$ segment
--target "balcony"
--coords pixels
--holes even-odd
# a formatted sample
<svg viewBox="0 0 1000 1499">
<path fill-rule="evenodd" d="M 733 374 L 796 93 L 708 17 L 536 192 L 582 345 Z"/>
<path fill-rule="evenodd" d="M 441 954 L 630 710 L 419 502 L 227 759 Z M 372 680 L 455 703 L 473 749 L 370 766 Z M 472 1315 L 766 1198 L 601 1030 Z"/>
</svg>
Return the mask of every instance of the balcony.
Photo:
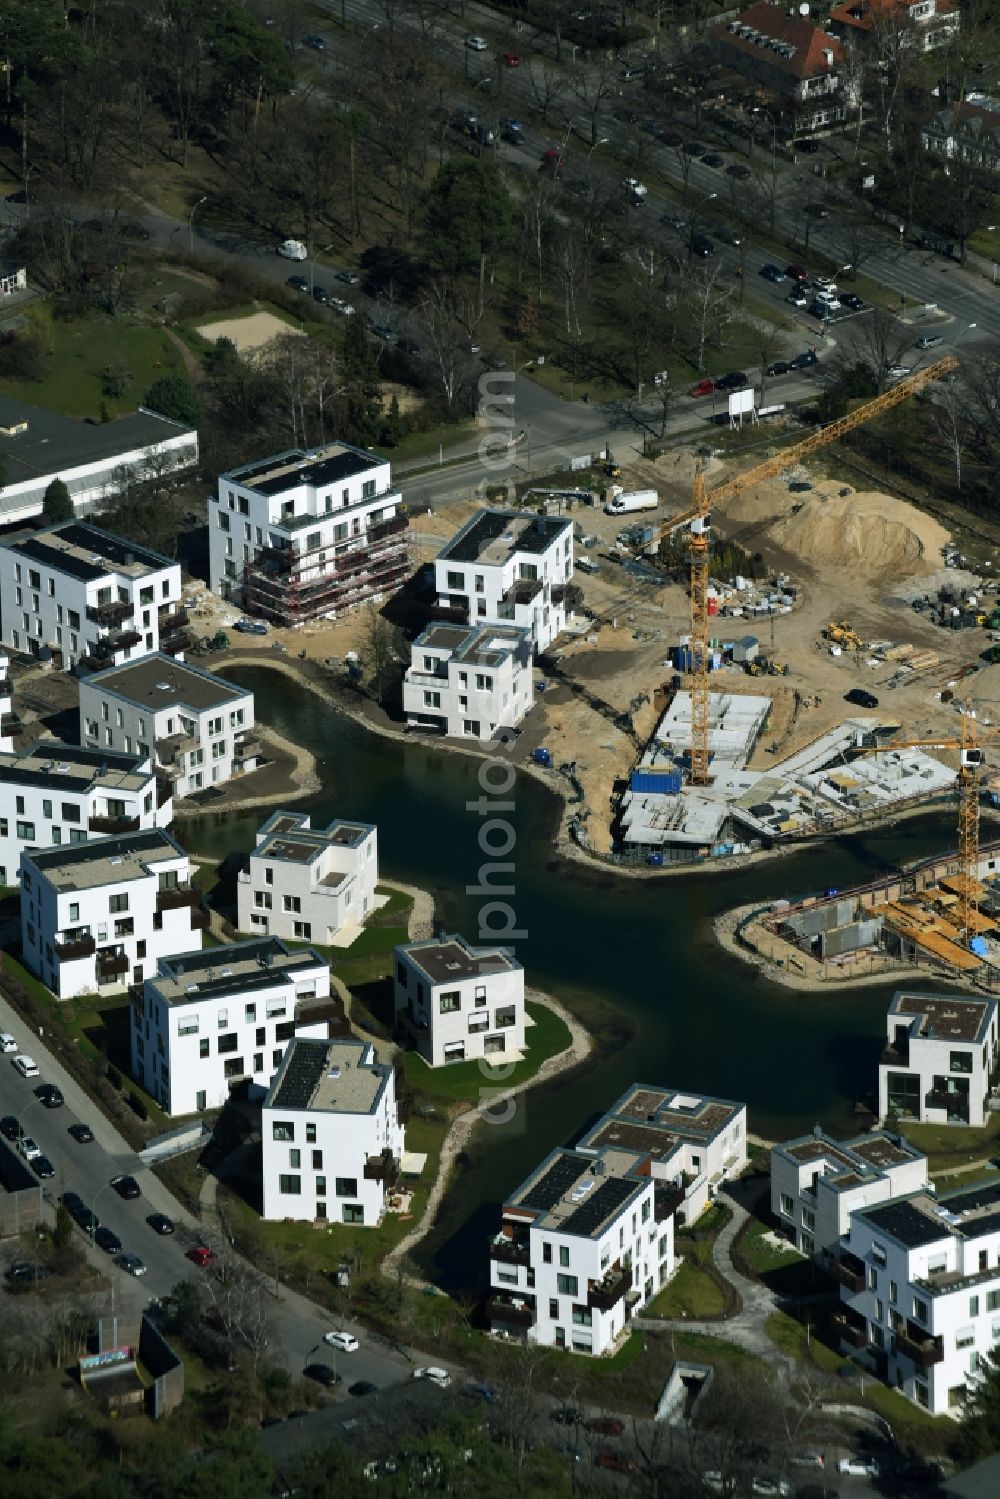
<svg viewBox="0 0 1000 1499">
<path fill-rule="evenodd" d="M 89 832 L 113 835 L 130 833 L 138 831 L 140 827 L 139 817 L 103 816 L 88 816 L 88 828 Z"/>
<path fill-rule="evenodd" d="M 513 1326 L 526 1329 L 535 1325 L 536 1315 L 533 1299 L 512 1296 L 501 1293 L 495 1293 L 486 1299 L 485 1314 L 491 1326 Z"/>
<path fill-rule="evenodd" d="M 260 740 L 252 736 L 239 739 L 234 743 L 234 762 L 239 763 L 259 757 L 263 754 L 263 747 Z"/>
<path fill-rule="evenodd" d="M 187 906 L 194 907 L 200 906 L 201 900 L 201 894 L 199 890 L 191 886 L 178 886 L 159 889 L 156 896 L 156 909 L 158 913 Z"/>
<path fill-rule="evenodd" d="M 162 808 L 166 803 L 172 799 L 173 794 L 173 785 L 171 781 L 165 777 L 157 775 L 156 779 L 157 799 L 157 809 Z"/>
<path fill-rule="evenodd" d="M 87 607 L 86 612 L 86 618 L 104 628 L 111 628 L 122 623 L 133 616 L 134 606 L 131 601 L 114 601 Z"/>
<path fill-rule="evenodd" d="M 161 640 L 166 636 L 184 629 L 189 625 L 189 615 L 185 609 L 179 607 L 174 612 L 159 616 L 158 625 Z"/>
<path fill-rule="evenodd" d="M 867 1329 L 864 1319 L 858 1317 L 847 1309 L 840 1309 L 831 1314 L 831 1329 L 833 1338 L 858 1350 L 865 1348 L 868 1342 Z"/>
<path fill-rule="evenodd" d="M 128 972 L 129 962 L 127 955 L 109 950 L 98 952 L 96 966 L 98 982 L 104 982 L 112 980 Z"/>
<path fill-rule="evenodd" d="M 196 736 L 189 734 L 177 734 L 156 741 L 156 753 L 159 763 L 165 767 L 172 766 L 181 761 L 184 755 L 200 747 L 200 741 Z"/>
<path fill-rule="evenodd" d="M 527 606 L 542 592 L 543 584 L 541 580 L 534 580 L 520 580 L 514 583 L 502 596 L 500 602 L 501 608 L 506 605 L 513 606 Z"/>
<path fill-rule="evenodd" d="M 498 1234 L 491 1239 L 489 1247 L 489 1259 L 504 1263 L 528 1267 L 530 1266 L 530 1248 L 528 1244 L 520 1242 L 504 1234 Z"/>
<path fill-rule="evenodd" d="M 159 649 L 164 653 L 171 656 L 177 656 L 190 647 L 190 638 L 187 632 L 181 631 L 165 639 L 161 638 Z"/>
<path fill-rule="evenodd" d="M 587 1303 L 588 1309 L 606 1312 L 612 1310 L 626 1295 L 633 1287 L 632 1265 L 624 1265 L 608 1272 L 602 1281 L 588 1283 Z"/>
<path fill-rule="evenodd" d="M 109 642 L 112 650 L 116 652 L 128 650 L 141 643 L 143 638 L 141 632 L 131 629 L 111 637 Z M 103 645 L 103 640 L 98 645 Z"/>
<path fill-rule="evenodd" d="M 368 1157 L 363 1168 L 363 1176 L 364 1180 L 380 1182 L 385 1188 L 390 1189 L 395 1186 L 399 1178 L 400 1170 L 400 1161 L 389 1152 L 375 1156 Z"/>
<path fill-rule="evenodd" d="M 16 737 L 24 732 L 23 725 L 17 715 L 11 712 L 0 715 L 0 734 L 4 737 Z"/>
<path fill-rule="evenodd" d="M 909 1044 L 899 1045 L 886 1044 L 880 1056 L 880 1064 L 890 1066 L 906 1068 L 909 1063 Z"/>
<path fill-rule="evenodd" d="M 905 1329 L 896 1332 L 896 1344 L 897 1354 L 912 1361 L 917 1368 L 925 1370 L 944 1361 L 943 1341 L 941 1337 L 933 1337 L 910 1319 L 906 1324 Z"/>
<path fill-rule="evenodd" d="M 854 1294 L 864 1292 L 866 1285 L 866 1272 L 864 1263 L 854 1255 L 844 1252 L 838 1257 L 833 1257 L 828 1266 L 829 1271 L 833 1278 Z"/>
<path fill-rule="evenodd" d="M 657 1223 L 661 1223 L 672 1217 L 682 1205 L 685 1199 L 685 1192 L 683 1186 L 677 1187 L 654 1188 L 654 1218 Z"/>
<path fill-rule="evenodd" d="M 91 957 L 96 952 L 96 942 L 94 937 L 84 929 L 75 931 L 67 931 L 61 938 L 57 937 L 53 944 L 55 955 L 60 962 L 72 961 Z"/>
<path fill-rule="evenodd" d="M 969 1123 L 969 1098 L 967 1093 L 952 1092 L 947 1089 L 932 1089 L 926 1093 L 924 1102 L 927 1108 L 942 1109 L 946 1111 L 948 1122 Z"/>
</svg>

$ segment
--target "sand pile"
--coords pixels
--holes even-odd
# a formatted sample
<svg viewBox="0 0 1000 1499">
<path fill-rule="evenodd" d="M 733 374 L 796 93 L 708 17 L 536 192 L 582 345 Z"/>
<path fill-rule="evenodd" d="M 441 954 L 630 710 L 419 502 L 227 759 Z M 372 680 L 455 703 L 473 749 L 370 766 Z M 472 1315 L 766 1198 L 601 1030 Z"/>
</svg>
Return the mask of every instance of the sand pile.
<svg viewBox="0 0 1000 1499">
<path fill-rule="evenodd" d="M 306 336 L 303 330 L 269 312 L 260 312 L 249 315 L 222 320 L 199 326 L 197 330 L 203 337 L 214 343 L 218 338 L 230 339 L 240 353 L 257 350 L 276 337 L 289 335 Z"/>
<path fill-rule="evenodd" d="M 807 491 L 790 492 L 787 479 L 760 485 L 723 506 L 725 517 L 738 525 L 758 523 L 766 537 L 816 571 L 845 570 L 853 575 L 882 580 L 931 574 L 941 566 L 942 549 L 951 539 L 943 526 L 908 503 L 880 492 L 857 492 L 834 481 L 824 481 Z"/>
</svg>

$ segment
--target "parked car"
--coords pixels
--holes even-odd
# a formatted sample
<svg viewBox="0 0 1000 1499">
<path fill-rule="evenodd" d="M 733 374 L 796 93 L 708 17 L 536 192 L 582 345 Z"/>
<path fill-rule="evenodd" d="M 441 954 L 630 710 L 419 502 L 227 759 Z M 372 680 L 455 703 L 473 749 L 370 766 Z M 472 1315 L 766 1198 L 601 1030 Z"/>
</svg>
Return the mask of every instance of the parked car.
<svg viewBox="0 0 1000 1499">
<path fill-rule="evenodd" d="M 741 371 L 732 371 L 716 379 L 715 384 L 717 389 L 724 390 L 736 390 L 745 388 L 749 383 L 747 375 Z"/>
<path fill-rule="evenodd" d="M 777 360 L 766 366 L 765 375 L 772 377 L 782 376 L 790 372 L 791 367 L 789 362 L 784 360 Z"/>
<path fill-rule="evenodd" d="M 512 51 L 507 51 L 502 54 L 502 60 L 505 66 L 512 68 L 518 68 L 521 64 L 521 60 L 520 55 Z"/>
<path fill-rule="evenodd" d="M 258 636 L 262 636 L 268 634 L 268 628 L 266 622 L 244 618 L 240 618 L 232 627 L 236 632 Z"/>
<path fill-rule="evenodd" d="M 557 1408 L 550 1412 L 550 1419 L 558 1424 L 565 1425 L 573 1425 L 582 1424 L 585 1420 L 585 1412 L 577 1407 L 566 1406 Z"/>
<path fill-rule="evenodd" d="M 303 38 L 303 45 L 312 50 L 321 51 L 325 51 L 328 45 L 327 40 L 322 36 L 318 34 L 312 34 Z"/>
<path fill-rule="evenodd" d="M 715 255 L 716 252 L 715 247 L 710 238 L 703 234 L 697 234 L 692 238 L 691 247 L 692 254 L 701 258 L 709 258 Z"/>
<path fill-rule="evenodd" d="M 625 1430 L 624 1422 L 614 1417 L 595 1417 L 586 1421 L 585 1425 L 587 1430 L 608 1436 L 621 1437 Z"/>
<path fill-rule="evenodd" d="M 726 174 L 738 180 L 746 180 L 752 175 L 750 168 L 741 163 L 732 163 L 726 167 Z"/>
<path fill-rule="evenodd" d="M 828 308 L 832 311 L 840 310 L 841 305 L 840 300 L 835 291 L 818 291 L 814 299 L 817 303 Z"/>
<path fill-rule="evenodd" d="M 306 295 L 309 291 L 309 282 L 307 278 L 298 275 L 294 275 L 287 278 L 286 285 L 290 288 Z"/>
<path fill-rule="evenodd" d="M 110 1179 L 110 1184 L 123 1200 L 134 1200 L 140 1197 L 140 1187 L 134 1177 L 128 1174 L 118 1174 Z"/>
<path fill-rule="evenodd" d="M 361 278 L 357 273 L 345 270 L 335 273 L 335 280 L 350 286 L 356 286 L 360 284 Z"/>
<path fill-rule="evenodd" d="M 706 378 L 695 383 L 691 388 L 689 393 L 692 398 L 699 398 L 707 396 L 713 393 L 715 389 L 715 382 L 711 379 Z"/>
<path fill-rule="evenodd" d="M 856 1455 L 852 1455 L 838 1460 L 838 1471 L 843 1474 L 853 1476 L 872 1479 L 877 1479 L 880 1475 L 880 1465 L 875 1459 Z"/>
<path fill-rule="evenodd" d="M 44 1083 L 35 1089 L 35 1096 L 42 1102 L 44 1107 L 51 1109 L 60 1108 L 64 1103 L 64 1098 L 62 1092 L 56 1085 L 49 1083 Z"/>
<path fill-rule="evenodd" d="M 807 350 L 793 357 L 789 362 L 789 369 L 794 371 L 814 366 L 818 364 L 818 357 L 814 350 Z"/>
<path fill-rule="evenodd" d="M 113 1255 L 120 1255 L 124 1250 L 120 1239 L 108 1226 L 98 1223 L 93 1234 L 95 1244 L 104 1252 Z"/>
<path fill-rule="evenodd" d="M 702 158 L 703 164 L 714 169 L 718 169 L 723 167 L 725 163 L 723 156 L 713 152 L 705 154 Z"/>
<path fill-rule="evenodd" d="M 843 306 L 853 311 L 863 311 L 867 309 L 868 305 L 861 297 L 854 293 L 842 293 L 841 300 Z"/>
<path fill-rule="evenodd" d="M 791 1485 L 786 1480 L 760 1475 L 756 1475 L 751 1478 L 751 1492 L 763 1499 L 787 1499 L 791 1494 Z"/>
<path fill-rule="evenodd" d="M 167 1215 L 160 1213 L 153 1213 L 148 1216 L 146 1221 L 156 1234 L 163 1236 L 173 1234 L 175 1230 L 173 1222 Z"/>
<path fill-rule="evenodd" d="M 496 1403 L 498 1398 L 496 1391 L 492 1386 L 484 1383 L 475 1383 L 468 1386 L 468 1391 L 472 1396 L 489 1404 Z"/>
<path fill-rule="evenodd" d="M 39 1074 L 39 1069 L 33 1058 L 26 1054 L 20 1054 L 12 1057 L 12 1064 L 17 1071 L 25 1078 L 37 1077 Z"/>
<path fill-rule="evenodd" d="M 722 1472 L 715 1470 L 709 1470 L 702 1474 L 703 1485 L 714 1493 L 729 1495 L 733 1493 L 735 1486 L 735 1480 L 731 1477 L 724 1478 Z"/>
<path fill-rule="evenodd" d="M 939 346 L 943 343 L 943 339 L 941 335 L 935 334 L 924 334 L 919 337 L 916 342 L 916 348 L 924 350 Z"/>
<path fill-rule="evenodd" d="M 144 1261 L 134 1253 L 125 1252 L 118 1255 L 117 1264 L 129 1274 L 135 1277 L 140 1277 L 146 1274 L 147 1267 Z"/>
<path fill-rule="evenodd" d="M 18 1138 L 21 1132 L 21 1127 L 18 1119 L 12 1115 L 0 1117 L 0 1134 L 9 1141 L 13 1142 Z"/>
<path fill-rule="evenodd" d="M 30 1262 L 15 1262 L 5 1271 L 4 1278 L 10 1285 L 17 1285 L 37 1283 L 49 1277 L 51 1272 L 47 1267 Z"/>
<path fill-rule="evenodd" d="M 835 309 L 827 302 L 814 299 L 809 305 L 808 309 L 809 315 L 815 318 L 821 322 L 828 321 L 833 317 Z"/>
<path fill-rule="evenodd" d="M 697 141 L 690 141 L 685 144 L 683 148 L 686 154 L 695 158 L 706 156 L 707 148 Z"/>
<path fill-rule="evenodd" d="M 312 288 L 312 296 L 315 301 L 321 305 L 326 305 L 330 299 L 330 293 L 326 288 L 318 284 L 314 284 Z"/>
<path fill-rule="evenodd" d="M 786 273 L 777 266 L 771 263 L 768 263 L 761 267 L 759 274 L 765 279 L 775 284 L 782 284 L 787 278 Z"/>
<path fill-rule="evenodd" d="M 824 1469 L 826 1464 L 825 1455 L 821 1452 L 814 1450 L 806 1450 L 800 1453 L 792 1454 L 788 1459 L 788 1466 L 800 1468 Z"/>
<path fill-rule="evenodd" d="M 52 1179 L 55 1174 L 55 1169 L 49 1158 L 40 1153 L 33 1158 L 30 1163 L 34 1172 L 40 1179 L 45 1180 Z"/>
<path fill-rule="evenodd" d="M 658 137 L 663 145 L 672 148 L 677 148 L 683 144 L 683 138 L 678 132 L 671 130 L 664 129 L 659 132 Z"/>
<path fill-rule="evenodd" d="M 805 205 L 804 212 L 811 217 L 822 220 L 827 219 L 830 215 L 830 210 L 825 204 L 816 202 Z"/>
<path fill-rule="evenodd" d="M 817 293 L 830 293 L 836 295 L 838 290 L 836 282 L 831 278 L 823 276 L 817 276 L 813 278 L 812 286 Z"/>
<path fill-rule="evenodd" d="M 806 295 L 800 287 L 796 287 L 786 296 L 786 302 L 789 304 L 799 308 L 808 306 L 808 299 Z"/>
<path fill-rule="evenodd" d="M 30 1162 L 42 1154 L 41 1149 L 33 1137 L 21 1134 L 16 1143 L 16 1147 L 18 1151 L 26 1161 Z"/>
<path fill-rule="evenodd" d="M 811 138 L 805 139 L 794 141 L 794 150 L 807 154 L 815 154 L 819 149 L 819 142 Z"/>
<path fill-rule="evenodd" d="M 412 1371 L 412 1378 L 426 1380 L 442 1388 L 450 1387 L 451 1377 L 448 1371 L 438 1366 L 419 1366 Z"/>
<path fill-rule="evenodd" d="M 89 1126 L 82 1122 L 78 1122 L 68 1127 L 68 1133 L 79 1143 L 92 1143 L 94 1139 L 94 1135 Z"/>
<path fill-rule="evenodd" d="M 543 152 L 541 159 L 541 168 L 551 170 L 557 173 L 565 164 L 564 159 L 558 150 L 554 147 L 550 147 Z"/>
<path fill-rule="evenodd" d="M 328 1365 L 319 1363 L 310 1363 L 303 1368 L 303 1376 L 313 1380 L 327 1388 L 332 1388 L 342 1382 L 342 1377 Z"/>
<path fill-rule="evenodd" d="M 370 1381 L 364 1380 L 360 1380 L 350 1386 L 348 1392 L 351 1396 L 360 1397 L 375 1393 L 378 1387 Z"/>
<path fill-rule="evenodd" d="M 332 1330 L 323 1335 L 323 1341 L 329 1345 L 343 1352 L 348 1353 L 357 1351 L 360 1346 L 359 1339 L 352 1333 L 341 1330 Z"/>
<path fill-rule="evenodd" d="M 809 279 L 809 274 L 802 265 L 795 264 L 791 264 L 786 267 L 786 276 L 790 279 L 798 283 L 806 283 Z"/>
<path fill-rule="evenodd" d="M 861 688 L 852 688 L 844 696 L 845 701 L 854 705 L 869 709 L 877 708 L 879 704 L 878 699 L 873 693 Z M 840 1471 L 850 1471 L 842 1467 Z"/>
<path fill-rule="evenodd" d="M 886 371 L 888 377 L 894 380 L 905 378 L 912 374 L 912 368 L 901 364 L 891 364 Z"/>
<path fill-rule="evenodd" d="M 215 1260 L 215 1256 L 213 1251 L 206 1246 L 201 1245 L 191 1247 L 187 1252 L 187 1257 L 195 1264 L 203 1268 L 211 1267 Z"/>
<path fill-rule="evenodd" d="M 465 46 L 470 50 L 476 52 L 483 52 L 488 50 L 488 42 L 482 37 L 478 35 L 470 35 L 465 40 Z"/>
<path fill-rule="evenodd" d="M 349 316 L 353 316 L 356 311 L 355 307 L 343 299 L 335 296 L 330 296 L 328 304 L 331 308 L 342 315 Z"/>
<path fill-rule="evenodd" d="M 634 1459 L 623 1453 L 606 1449 L 600 1451 L 595 1455 L 594 1462 L 595 1466 L 605 1470 L 628 1474 L 638 1473 L 638 1466 Z"/>
<path fill-rule="evenodd" d="M 807 1484 L 796 1489 L 794 1499 L 839 1499 L 838 1491 L 830 1487 L 820 1484 Z"/>
<path fill-rule="evenodd" d="M 16 1053 L 18 1049 L 17 1043 L 14 1037 L 9 1033 L 0 1033 L 0 1054 Z"/>
<path fill-rule="evenodd" d="M 739 246 L 741 243 L 741 237 L 739 233 L 729 226 L 721 226 L 715 230 L 715 237 L 719 242 L 732 246 Z"/>
</svg>

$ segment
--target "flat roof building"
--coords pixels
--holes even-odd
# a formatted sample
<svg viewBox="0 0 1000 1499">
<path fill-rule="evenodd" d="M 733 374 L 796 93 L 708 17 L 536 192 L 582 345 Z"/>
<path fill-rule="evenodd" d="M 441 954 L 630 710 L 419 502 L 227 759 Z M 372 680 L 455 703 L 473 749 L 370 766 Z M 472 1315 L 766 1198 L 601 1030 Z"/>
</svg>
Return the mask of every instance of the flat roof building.
<svg viewBox="0 0 1000 1499">
<path fill-rule="evenodd" d="M 535 651 L 545 651 L 567 623 L 566 588 L 573 575 L 573 522 L 569 519 L 485 508 L 477 511 L 441 549 L 434 565 L 438 608 L 455 622 L 471 626 L 510 623 L 528 632 Z"/>
<path fill-rule="evenodd" d="M 336 819 L 323 829 L 312 830 L 309 814 L 278 810 L 258 829 L 256 846 L 237 882 L 238 926 L 241 931 L 268 933 L 292 939 L 330 944 L 347 929 L 361 929 L 361 924 L 374 908 L 378 876 L 377 831 L 375 825 Z"/>
<path fill-rule="evenodd" d="M 912 994 L 898 991 L 890 1004 L 886 1021 L 887 1043 L 879 1062 L 879 1116 L 931 1123 L 950 1123 L 980 1128 L 988 1122 L 991 1097 L 998 1097 L 1000 1078 L 1000 1039 L 997 1000 L 984 997 L 954 994 Z"/>
<path fill-rule="evenodd" d="M 397 946 L 394 993 L 396 1027 L 412 1042 L 431 1068 L 487 1057 L 510 1061 L 520 1058 L 525 1046 L 524 968 L 507 949 L 497 946 L 474 947 L 459 935 L 446 935 Z"/>
<path fill-rule="evenodd" d="M 492 624 L 474 627 L 435 621 L 411 645 L 411 661 L 403 680 L 403 707 L 408 726 L 439 731 L 443 736 L 487 741 L 521 723 L 533 705 L 532 647 L 529 632 L 522 627 Z"/>
</svg>

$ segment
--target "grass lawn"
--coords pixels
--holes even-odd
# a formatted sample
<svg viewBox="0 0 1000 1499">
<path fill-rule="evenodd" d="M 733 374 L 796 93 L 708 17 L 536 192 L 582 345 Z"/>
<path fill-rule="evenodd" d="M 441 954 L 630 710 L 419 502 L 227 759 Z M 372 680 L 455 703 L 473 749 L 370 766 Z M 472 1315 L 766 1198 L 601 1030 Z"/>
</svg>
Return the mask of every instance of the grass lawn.
<svg viewBox="0 0 1000 1499">
<path fill-rule="evenodd" d="M 1000 229 L 993 227 L 980 229 L 971 238 L 969 242 L 969 249 L 996 262 L 1000 261 Z"/>
<path fill-rule="evenodd" d="M 800 1361 L 810 1362 L 820 1369 L 833 1374 L 846 1359 L 823 1342 L 800 1322 L 783 1312 L 775 1312 L 767 1319 L 766 1328 L 768 1335 L 777 1346 L 790 1356 Z"/>
<path fill-rule="evenodd" d="M 472 1061 L 448 1066 L 442 1069 L 431 1069 L 416 1052 L 402 1054 L 407 1079 L 422 1100 L 447 1103 L 476 1102 L 485 1088 L 504 1089 L 522 1082 L 534 1075 L 542 1062 L 566 1049 L 570 1043 L 570 1033 L 562 1019 L 543 1005 L 528 1003 L 525 1009 L 535 1023 L 526 1029 L 527 1057 L 513 1065 L 498 1058 L 499 1066 L 494 1071 L 486 1062 Z"/>
<path fill-rule="evenodd" d="M 753 1369 L 763 1370 L 763 1363 L 758 1357 L 740 1346 L 719 1338 L 690 1332 L 672 1331 L 669 1340 L 676 1358 L 711 1364 L 721 1363 L 749 1372 Z"/>
<path fill-rule="evenodd" d="M 954 1440 L 956 1428 L 954 1421 L 946 1416 L 933 1416 L 891 1388 L 866 1377 L 862 1397 L 863 1403 L 876 1411 L 887 1420 L 899 1446 L 911 1446 L 918 1451 L 930 1455 L 943 1454 L 949 1450 Z"/>
<path fill-rule="evenodd" d="M 1000 1151 L 1000 1114 L 993 1114 L 985 1128 L 976 1129 L 934 1124 L 920 1124 L 902 1121 L 900 1127 L 909 1141 L 928 1156 L 930 1172 L 944 1171 L 971 1162 L 985 1159 Z"/>
<path fill-rule="evenodd" d="M 785 1248 L 777 1249 L 764 1238 L 774 1232 L 770 1225 L 756 1219 L 751 1219 L 747 1230 L 739 1236 L 738 1243 L 740 1253 L 753 1271 L 762 1276 L 790 1265 L 803 1262 L 805 1257 L 789 1245 Z"/>
<path fill-rule="evenodd" d="M 697 1319 L 722 1317 L 724 1310 L 724 1298 L 720 1287 L 702 1268 L 690 1261 L 685 1261 L 670 1282 L 643 1311 L 643 1315 L 671 1319 L 686 1317 Z"/>
<path fill-rule="evenodd" d="M 437 425 L 425 431 L 416 431 L 405 437 L 395 448 L 387 449 L 373 446 L 372 451 L 391 460 L 396 465 L 403 461 L 416 460 L 423 458 L 436 459 L 441 445 L 452 447 L 466 439 L 474 437 L 478 430 L 475 421 L 464 421 Z"/>
<path fill-rule="evenodd" d="M 164 375 L 184 372 L 181 356 L 164 329 L 148 326 L 144 321 L 126 314 L 116 318 L 98 313 L 85 317 L 55 319 L 45 304 L 34 306 L 29 312 L 48 349 L 43 377 L 39 381 L 0 379 L 0 393 L 74 416 L 98 418 L 103 400 L 112 416 L 136 410 L 152 382 Z M 106 369 L 128 371 L 128 382 L 121 396 L 105 395 L 102 371 Z"/>
</svg>

